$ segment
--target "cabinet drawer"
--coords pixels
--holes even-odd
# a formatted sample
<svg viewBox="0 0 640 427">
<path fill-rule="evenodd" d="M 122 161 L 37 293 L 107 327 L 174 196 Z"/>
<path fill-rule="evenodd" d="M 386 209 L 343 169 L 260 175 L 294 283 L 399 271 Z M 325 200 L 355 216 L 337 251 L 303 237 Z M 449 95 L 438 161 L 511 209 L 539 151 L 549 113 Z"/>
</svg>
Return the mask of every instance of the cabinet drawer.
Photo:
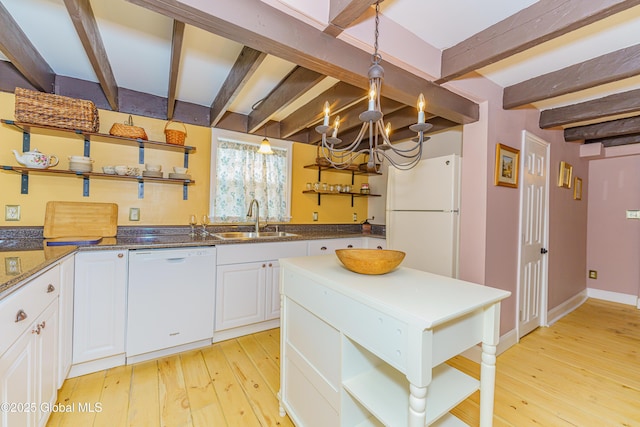
<svg viewBox="0 0 640 427">
<path fill-rule="evenodd" d="M 0 327 L 3 337 L 0 343 L 0 354 L 3 354 L 8 348 L 38 317 L 49 304 L 58 297 L 60 284 L 60 275 L 59 266 L 55 266 L 34 279 L 25 284 L 17 291 L 0 302 Z M 16 321 L 18 316 L 21 311 L 26 314 L 26 318 L 20 321 Z M 51 284 L 52 288 L 48 289 Z"/>
<path fill-rule="evenodd" d="M 364 248 L 364 242 L 362 238 L 338 238 L 336 239 L 322 239 L 309 241 L 308 246 L 308 255 L 312 256 L 325 254 L 334 253 L 336 249 L 355 248 Z"/>
<path fill-rule="evenodd" d="M 307 249 L 307 241 L 297 241 L 295 242 L 273 242 L 221 245 L 217 247 L 217 265 L 221 265 L 264 261 L 290 257 L 302 256 L 306 255 Z"/>
</svg>

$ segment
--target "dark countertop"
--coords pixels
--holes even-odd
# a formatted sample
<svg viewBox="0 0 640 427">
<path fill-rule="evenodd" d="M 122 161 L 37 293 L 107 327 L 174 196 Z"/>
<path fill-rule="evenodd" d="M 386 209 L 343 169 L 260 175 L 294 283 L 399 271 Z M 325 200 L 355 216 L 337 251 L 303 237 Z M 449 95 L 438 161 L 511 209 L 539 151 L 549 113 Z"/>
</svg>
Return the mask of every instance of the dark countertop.
<svg viewBox="0 0 640 427">
<path fill-rule="evenodd" d="M 117 237 L 105 238 L 98 244 L 77 246 L 48 246 L 36 228 L 23 229 L 13 235 L 6 230 L 0 230 L 0 257 L 5 266 L 0 265 L 0 300 L 20 288 L 23 282 L 66 256 L 79 251 L 144 249 L 145 248 L 167 248 L 237 244 L 326 239 L 371 237 L 385 239 L 384 234 L 364 234 L 359 231 L 357 226 L 291 226 L 283 227 L 287 232 L 297 234 L 292 236 L 273 238 L 247 239 L 222 239 L 209 235 L 205 237 L 199 236 L 189 237 L 189 230 L 182 227 L 119 228 Z M 211 227 L 211 233 L 223 231 L 252 231 L 246 227 L 233 227 L 219 228 Z"/>
</svg>

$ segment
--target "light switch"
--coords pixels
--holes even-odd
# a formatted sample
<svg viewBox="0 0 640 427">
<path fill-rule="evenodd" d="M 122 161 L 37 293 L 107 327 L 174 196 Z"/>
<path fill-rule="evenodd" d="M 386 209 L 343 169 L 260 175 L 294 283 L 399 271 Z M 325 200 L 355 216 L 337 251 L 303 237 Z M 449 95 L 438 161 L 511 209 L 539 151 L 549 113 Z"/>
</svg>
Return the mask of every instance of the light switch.
<svg viewBox="0 0 640 427">
<path fill-rule="evenodd" d="M 629 219 L 640 219 L 640 210 L 627 210 L 626 213 L 626 218 Z"/>
<path fill-rule="evenodd" d="M 313 212 L 312 216 L 313 220 L 314 221 L 318 221 L 318 212 Z"/>
<path fill-rule="evenodd" d="M 129 220 L 132 221 L 139 221 L 140 219 L 140 209 L 138 208 L 130 208 L 129 213 Z"/>
</svg>

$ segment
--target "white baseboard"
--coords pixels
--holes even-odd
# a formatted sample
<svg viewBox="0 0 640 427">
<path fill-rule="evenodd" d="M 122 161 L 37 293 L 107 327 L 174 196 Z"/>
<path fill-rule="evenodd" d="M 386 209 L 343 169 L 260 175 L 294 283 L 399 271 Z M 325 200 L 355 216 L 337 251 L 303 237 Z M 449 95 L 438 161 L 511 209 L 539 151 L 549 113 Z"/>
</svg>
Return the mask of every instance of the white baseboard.
<svg viewBox="0 0 640 427">
<path fill-rule="evenodd" d="M 638 308 L 640 308 L 640 299 L 638 296 L 634 295 L 625 294 L 597 289 L 591 288 L 587 288 L 587 296 L 591 298 L 599 299 L 607 301 L 636 306 Z"/>
<path fill-rule="evenodd" d="M 578 294 L 561 304 L 548 311 L 547 316 L 547 326 L 551 325 L 559 320 L 576 309 L 586 301 L 588 296 L 586 289 Z"/>
</svg>

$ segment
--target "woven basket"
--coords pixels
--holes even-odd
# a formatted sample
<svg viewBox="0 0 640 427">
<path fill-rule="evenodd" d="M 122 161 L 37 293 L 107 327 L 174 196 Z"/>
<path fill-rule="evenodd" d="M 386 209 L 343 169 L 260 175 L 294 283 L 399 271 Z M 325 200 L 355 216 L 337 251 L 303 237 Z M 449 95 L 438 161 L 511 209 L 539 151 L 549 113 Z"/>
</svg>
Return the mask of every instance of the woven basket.
<svg viewBox="0 0 640 427">
<path fill-rule="evenodd" d="M 138 139 L 147 140 L 148 138 L 145 130 L 141 127 L 134 126 L 132 116 L 130 115 L 127 122 L 123 123 L 114 123 L 111 128 L 109 132 L 111 135 L 130 138 L 134 139 Z"/>
<path fill-rule="evenodd" d="M 98 110 L 94 102 L 19 88 L 15 88 L 15 121 L 28 123 L 89 132 L 97 132 L 99 128 L 99 117 Z"/>
<path fill-rule="evenodd" d="M 170 120 L 165 126 L 164 130 L 166 138 L 166 142 L 170 144 L 179 145 L 184 145 L 187 134 L 186 126 L 182 122 Z M 176 123 L 181 125 L 184 130 L 168 129 L 168 126 L 172 123 Z"/>
</svg>

